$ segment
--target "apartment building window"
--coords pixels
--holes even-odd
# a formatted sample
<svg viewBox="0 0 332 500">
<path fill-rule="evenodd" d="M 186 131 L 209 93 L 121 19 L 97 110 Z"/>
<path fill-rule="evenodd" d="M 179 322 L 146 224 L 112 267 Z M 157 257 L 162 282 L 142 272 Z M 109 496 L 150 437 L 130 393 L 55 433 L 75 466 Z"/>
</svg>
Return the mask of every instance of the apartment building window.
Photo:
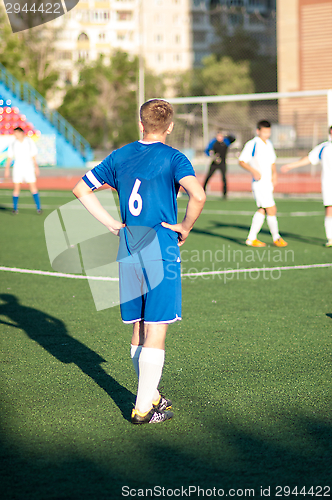
<svg viewBox="0 0 332 500">
<path fill-rule="evenodd" d="M 78 52 L 78 60 L 80 61 L 84 61 L 89 59 L 89 55 L 87 51 L 83 50 L 82 50 Z"/>
<path fill-rule="evenodd" d="M 99 33 L 99 40 L 104 41 L 106 38 L 106 34 L 104 33 Z"/>
<path fill-rule="evenodd" d="M 181 54 L 174 54 L 173 58 L 175 62 L 180 62 L 181 60 Z"/>
<path fill-rule="evenodd" d="M 158 62 L 162 62 L 163 60 L 163 54 L 159 53 L 157 54 L 156 55 L 156 61 Z"/>
<path fill-rule="evenodd" d="M 124 32 L 118 32 L 117 35 L 117 40 L 120 41 L 124 41 L 126 38 L 126 33 Z"/>
<path fill-rule="evenodd" d="M 204 43 L 206 40 L 206 32 L 204 31 L 195 31 L 193 34 L 193 38 L 194 42 L 199 43 Z"/>
<path fill-rule="evenodd" d="M 86 33 L 81 33 L 78 38 L 78 41 L 89 41 L 89 38 Z"/>
<path fill-rule="evenodd" d="M 161 34 L 156 34 L 154 38 L 155 42 L 160 44 L 161 43 L 163 42 L 163 35 Z"/>
<path fill-rule="evenodd" d="M 204 13 L 194 12 L 192 14 L 192 20 L 194 24 L 203 24 L 205 19 Z"/>
<path fill-rule="evenodd" d="M 117 21 L 128 21 L 132 20 L 133 14 L 133 12 L 131 11 L 117 11 L 116 13 L 116 17 Z"/>
<path fill-rule="evenodd" d="M 84 12 L 82 17 L 84 21 L 96 22 L 97 23 L 102 22 L 106 22 L 110 19 L 110 15 L 109 11 L 91 11 L 90 13 L 88 12 Z"/>
<path fill-rule="evenodd" d="M 181 35 L 177 34 L 176 34 L 174 38 L 175 38 L 175 42 L 176 44 L 180 44 L 181 42 Z"/>
</svg>

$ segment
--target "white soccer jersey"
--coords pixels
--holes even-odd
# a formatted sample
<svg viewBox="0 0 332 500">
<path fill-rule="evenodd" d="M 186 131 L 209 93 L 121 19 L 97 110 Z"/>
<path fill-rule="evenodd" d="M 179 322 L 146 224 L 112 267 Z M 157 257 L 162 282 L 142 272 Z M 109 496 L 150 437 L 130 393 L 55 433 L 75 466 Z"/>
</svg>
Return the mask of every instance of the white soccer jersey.
<svg viewBox="0 0 332 500">
<path fill-rule="evenodd" d="M 36 146 L 32 139 L 25 137 L 23 141 L 21 142 L 16 139 L 12 142 L 8 149 L 8 157 L 14 159 L 14 167 L 24 168 L 28 168 L 29 166 L 33 166 L 32 158 L 37 155 L 38 151 Z"/>
<path fill-rule="evenodd" d="M 322 179 L 321 177 L 322 188 L 323 202 L 325 206 L 332 206 L 332 143 L 328 141 L 322 143 L 317 146 L 310 152 L 308 156 L 311 164 L 316 165 L 321 161 L 322 167 Z"/>
<path fill-rule="evenodd" d="M 21 142 L 16 139 L 12 142 L 8 149 L 8 157 L 14 159 L 13 172 L 13 183 L 20 183 L 25 182 L 32 183 L 36 181 L 34 165 L 32 158 L 38 154 L 37 148 L 34 142 L 29 137 L 25 137 L 23 141 Z"/>
<path fill-rule="evenodd" d="M 243 161 L 260 172 L 261 176 L 261 181 L 266 182 L 264 181 L 271 182 L 272 180 L 272 166 L 276 160 L 276 156 L 274 148 L 271 141 L 267 140 L 266 143 L 259 137 L 257 135 L 256 137 L 248 141 L 245 145 L 239 157 L 239 161 Z"/>
</svg>

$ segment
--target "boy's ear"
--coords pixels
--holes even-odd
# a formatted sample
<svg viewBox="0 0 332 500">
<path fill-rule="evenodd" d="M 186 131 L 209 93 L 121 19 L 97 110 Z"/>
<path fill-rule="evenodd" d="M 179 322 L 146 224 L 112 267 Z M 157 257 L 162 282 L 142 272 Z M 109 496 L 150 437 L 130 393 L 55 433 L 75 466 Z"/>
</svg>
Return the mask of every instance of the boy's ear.
<svg viewBox="0 0 332 500">
<path fill-rule="evenodd" d="M 167 134 L 171 134 L 172 131 L 174 126 L 174 122 L 171 122 L 171 123 L 168 128 L 166 132 Z"/>
<path fill-rule="evenodd" d="M 141 121 L 139 121 L 139 129 L 142 134 L 143 134 L 145 130 L 143 125 Z"/>
</svg>

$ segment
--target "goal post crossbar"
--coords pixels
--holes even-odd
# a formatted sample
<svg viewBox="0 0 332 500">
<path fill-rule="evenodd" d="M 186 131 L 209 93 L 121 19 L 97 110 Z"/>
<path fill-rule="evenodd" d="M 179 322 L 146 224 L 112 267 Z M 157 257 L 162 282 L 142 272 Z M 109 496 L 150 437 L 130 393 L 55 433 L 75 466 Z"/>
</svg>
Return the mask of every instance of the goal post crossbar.
<svg viewBox="0 0 332 500">
<path fill-rule="evenodd" d="M 324 89 L 322 90 L 301 91 L 293 92 L 281 92 L 263 93 L 243 94 L 231 95 L 209 96 L 180 97 L 174 98 L 168 98 L 167 101 L 171 104 L 193 104 L 214 103 L 225 102 L 246 101 L 271 100 L 283 98 L 302 97 L 320 96 L 332 94 L 332 89 Z"/>
</svg>

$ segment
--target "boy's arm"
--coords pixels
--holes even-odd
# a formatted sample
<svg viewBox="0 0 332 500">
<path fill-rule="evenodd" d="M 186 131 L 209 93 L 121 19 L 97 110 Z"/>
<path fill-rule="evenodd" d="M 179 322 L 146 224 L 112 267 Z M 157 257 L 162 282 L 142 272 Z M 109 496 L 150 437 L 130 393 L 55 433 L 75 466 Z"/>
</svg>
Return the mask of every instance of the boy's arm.
<svg viewBox="0 0 332 500">
<path fill-rule="evenodd" d="M 271 167 L 272 173 L 272 183 L 274 187 L 276 186 L 277 182 L 277 174 L 276 165 L 274 162 Z"/>
<path fill-rule="evenodd" d="M 34 165 L 36 177 L 39 177 L 39 168 L 36 158 L 36 156 L 33 156 L 32 159 Z"/>
<path fill-rule="evenodd" d="M 121 228 L 126 226 L 113 218 L 104 208 L 100 203 L 98 199 L 88 185 L 81 179 L 73 189 L 73 193 L 79 200 L 83 205 L 95 218 L 109 229 L 109 231 L 116 235 L 118 235 Z"/>
<path fill-rule="evenodd" d="M 183 245 L 191 230 L 195 222 L 198 218 L 203 208 L 206 198 L 204 190 L 195 176 L 190 175 L 182 178 L 179 182 L 181 186 L 185 189 L 189 197 L 185 216 L 182 222 L 174 225 L 169 224 L 165 222 L 162 222 L 162 226 L 178 233 L 178 244 L 179 246 Z"/>
<path fill-rule="evenodd" d="M 8 157 L 6 162 L 4 176 L 5 178 L 9 178 L 10 169 L 11 161 L 12 163 L 12 158 Z"/>
<path fill-rule="evenodd" d="M 247 163 L 243 161 L 239 161 L 239 165 L 246 170 L 250 172 L 255 180 L 257 181 L 261 179 L 261 175 L 259 171 L 252 167 Z"/>
<path fill-rule="evenodd" d="M 309 157 L 310 156 L 306 156 L 304 157 L 298 161 L 292 163 L 286 164 L 281 167 L 281 172 L 286 173 L 290 170 L 311 164 Z"/>
</svg>

